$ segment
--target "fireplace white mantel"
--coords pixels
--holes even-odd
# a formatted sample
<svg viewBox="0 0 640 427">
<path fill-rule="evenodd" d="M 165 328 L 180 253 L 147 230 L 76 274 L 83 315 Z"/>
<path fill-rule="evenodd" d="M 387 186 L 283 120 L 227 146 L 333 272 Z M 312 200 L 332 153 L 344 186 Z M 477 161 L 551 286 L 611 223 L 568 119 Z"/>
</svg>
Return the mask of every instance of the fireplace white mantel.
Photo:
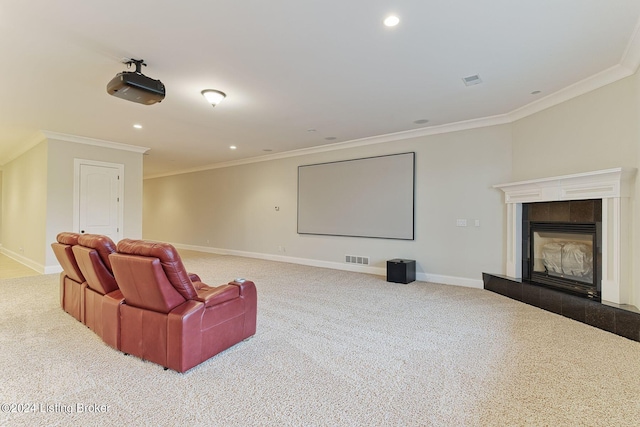
<svg viewBox="0 0 640 427">
<path fill-rule="evenodd" d="M 602 300 L 618 304 L 629 304 L 631 296 L 631 265 L 630 261 L 631 243 L 630 237 L 631 225 L 631 200 L 633 193 L 633 183 L 636 172 L 636 168 L 616 168 L 590 172 L 495 185 L 493 187 L 504 191 L 507 208 L 507 225 L 506 246 L 507 250 L 506 275 L 515 278 L 522 278 L 522 204 L 527 203 L 594 199 L 602 199 Z"/>
</svg>

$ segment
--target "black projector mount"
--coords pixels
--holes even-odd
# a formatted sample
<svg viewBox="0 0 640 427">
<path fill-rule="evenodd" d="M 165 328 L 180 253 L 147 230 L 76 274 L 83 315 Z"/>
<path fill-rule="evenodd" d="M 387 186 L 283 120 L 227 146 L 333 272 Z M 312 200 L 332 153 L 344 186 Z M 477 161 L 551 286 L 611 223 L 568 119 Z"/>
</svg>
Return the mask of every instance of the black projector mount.
<svg viewBox="0 0 640 427">
<path fill-rule="evenodd" d="M 139 60 L 131 58 L 122 62 L 127 65 L 129 68 L 133 64 L 135 64 L 135 72 L 138 74 L 142 74 L 141 69 L 142 66 L 147 66 L 147 64 L 141 59 Z"/>
</svg>

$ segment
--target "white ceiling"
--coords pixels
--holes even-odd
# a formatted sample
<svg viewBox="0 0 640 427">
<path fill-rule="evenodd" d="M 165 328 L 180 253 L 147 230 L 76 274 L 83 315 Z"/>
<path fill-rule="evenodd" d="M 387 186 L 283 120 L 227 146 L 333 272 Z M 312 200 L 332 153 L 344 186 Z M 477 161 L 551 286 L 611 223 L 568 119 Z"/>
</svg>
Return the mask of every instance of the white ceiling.
<svg viewBox="0 0 640 427">
<path fill-rule="evenodd" d="M 268 0 L 191 0 L 187 1 L 133 0 L 0 0 L 0 49 L 2 66 L 0 92 L 0 166 L 42 138 L 43 130 L 151 148 L 144 158 L 144 176 L 153 176 L 215 164 L 401 132 L 411 134 L 498 118 L 507 120 L 519 111 L 532 111 L 635 72 L 640 62 L 638 27 L 640 0 Z M 148 65 L 142 73 L 164 83 L 168 94 L 163 102 L 148 107 L 107 95 L 106 83 L 127 67 L 120 62 L 124 58 L 144 59 Z M 227 92 L 227 99 L 213 109 L 199 93 L 207 87 Z M 396 28 L 385 28 L 381 21 L 392 11 L 402 19 Z M 478 73 L 484 83 L 466 88 L 461 79 Z M 134 122 L 144 125 L 142 130 L 133 129 Z M 426 125 L 413 123 L 428 118 Z"/>
</svg>

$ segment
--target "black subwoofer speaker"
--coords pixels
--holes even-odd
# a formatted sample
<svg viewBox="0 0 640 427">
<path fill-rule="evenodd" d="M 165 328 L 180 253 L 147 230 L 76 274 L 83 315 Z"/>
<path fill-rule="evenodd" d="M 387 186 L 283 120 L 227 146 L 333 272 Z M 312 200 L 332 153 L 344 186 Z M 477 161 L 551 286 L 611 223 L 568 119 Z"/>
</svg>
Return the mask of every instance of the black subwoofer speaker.
<svg viewBox="0 0 640 427">
<path fill-rule="evenodd" d="M 414 281 L 416 277 L 416 264 L 415 260 L 398 259 L 387 260 L 387 281 L 390 282 L 407 284 Z"/>
</svg>

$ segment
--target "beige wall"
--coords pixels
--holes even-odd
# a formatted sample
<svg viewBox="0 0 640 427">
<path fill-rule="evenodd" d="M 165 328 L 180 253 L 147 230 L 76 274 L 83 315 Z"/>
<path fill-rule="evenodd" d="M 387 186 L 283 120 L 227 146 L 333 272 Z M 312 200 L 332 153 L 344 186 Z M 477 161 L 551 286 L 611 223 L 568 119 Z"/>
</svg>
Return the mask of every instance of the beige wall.
<svg viewBox="0 0 640 427">
<path fill-rule="evenodd" d="M 320 265 L 353 267 L 344 263 L 344 254 L 369 256 L 373 267 L 382 272 L 387 259 L 398 257 L 416 259 L 419 272 L 450 281 L 480 280 L 482 272 L 504 272 L 504 223 L 505 209 L 500 192 L 491 187 L 497 183 L 581 172 L 622 166 L 640 168 L 640 76 L 635 75 L 509 124 L 301 156 L 146 180 L 142 191 L 142 155 L 58 140 L 46 141 L 3 167 L 0 234 L 4 248 L 46 267 L 53 261 L 48 245 L 59 231 L 70 229 L 72 224 L 73 158 L 80 158 L 125 164 L 125 236 L 150 238 L 198 247 L 228 250 L 258 256 L 318 261 Z M 296 234 L 297 169 L 298 165 L 403 152 L 416 151 L 416 240 L 408 241 L 301 235 Z M 637 202 L 633 201 L 632 260 L 640 251 L 640 223 Z M 633 266 L 633 299 L 640 307 L 640 267 Z M 455 227 L 456 218 L 468 219 L 469 227 Z M 640 185 L 636 185 L 636 200 L 640 200 Z M 475 219 L 480 220 L 481 227 L 472 226 Z"/>
<path fill-rule="evenodd" d="M 491 188 L 493 184 L 619 167 L 640 168 L 640 75 L 634 75 L 527 117 L 510 124 L 278 160 L 148 180 L 144 181 L 144 237 L 187 245 L 225 249 L 252 254 L 274 255 L 284 260 L 288 257 L 318 260 L 339 267 L 345 254 L 370 256 L 373 266 L 382 269 L 386 259 L 398 257 L 417 259 L 419 271 L 441 278 L 479 279 L 482 272 L 503 272 L 505 260 L 504 239 L 505 207 L 501 194 Z M 296 231 L 296 182 L 298 165 L 402 152 L 416 151 L 416 241 L 402 241 L 298 235 Z M 636 185 L 632 211 L 630 259 L 640 253 L 640 219 L 636 200 L 640 200 L 640 185 Z M 635 306 L 640 304 L 640 263 L 632 263 L 632 296 Z M 456 217 L 470 220 L 468 228 L 455 227 Z M 481 227 L 473 227 L 473 219 L 480 219 Z M 274 206 L 280 206 L 280 211 L 275 213 Z"/>
<path fill-rule="evenodd" d="M 635 126 L 635 133 L 636 137 L 635 146 L 638 151 L 634 166 L 638 171 L 636 177 L 635 196 L 631 202 L 633 223 L 632 221 L 632 245 L 631 254 L 632 274 L 633 285 L 631 297 L 634 305 L 640 309 L 640 262 L 637 261 L 640 254 L 640 73 L 637 72 L 633 77 L 633 84 L 631 88 L 635 109 L 631 118 L 632 122 Z"/>
<path fill-rule="evenodd" d="M 636 167 L 638 158 L 638 111 L 637 76 L 632 76 L 547 109 L 513 123 L 513 177 L 514 181 L 563 175 L 617 167 Z"/>
<path fill-rule="evenodd" d="M 636 74 L 513 123 L 513 181 L 592 171 L 617 167 L 640 168 L 640 75 Z M 640 186 L 636 175 L 635 200 L 631 200 L 631 247 L 625 249 L 631 260 L 636 259 L 640 252 L 640 220 L 637 202 L 640 198 Z M 632 281 L 632 301 L 636 307 L 640 307 L 640 269 L 637 262 L 632 261 L 630 265 Z"/>
<path fill-rule="evenodd" d="M 60 140 L 50 139 L 48 161 L 49 167 L 48 178 L 48 193 L 46 237 L 48 242 L 53 242 L 60 231 L 78 231 L 73 229 L 73 211 L 74 159 L 92 160 L 120 164 L 124 164 L 124 206 L 123 237 L 140 238 L 142 234 L 142 154 L 133 152 Z M 52 266 L 58 264 L 51 249 L 47 246 L 46 257 L 46 266 Z"/>
<path fill-rule="evenodd" d="M 2 235 L 3 251 L 8 251 L 10 255 L 19 259 L 33 268 L 40 269 L 45 265 L 45 242 L 47 191 L 47 142 L 42 142 L 18 158 L 8 163 L 3 166 L 2 217 Z"/>
<path fill-rule="evenodd" d="M 74 158 L 124 164 L 125 169 L 124 200 L 124 236 L 138 238 L 142 237 L 142 154 L 133 152 L 73 142 L 50 139 L 46 140 L 3 167 L 2 192 L 2 219 L 1 223 L 3 250 L 40 272 L 53 272 L 59 267 L 50 246 L 60 231 L 73 231 L 73 200 Z"/>
<path fill-rule="evenodd" d="M 483 271 L 502 272 L 503 268 L 504 212 L 500 192 L 492 188 L 493 184 L 508 181 L 511 175 L 511 132 L 508 125 L 485 128 L 373 145 L 153 179 L 144 180 L 143 235 L 147 238 L 181 244 L 230 250 L 256 255 L 272 255 L 318 261 L 321 265 L 345 266 L 344 255 L 369 256 L 373 267 L 386 268 L 386 260 L 399 257 L 417 260 L 417 271 L 437 276 L 441 279 L 462 282 L 468 279 L 479 284 Z M 297 205 L 297 169 L 299 165 L 403 152 L 416 151 L 415 241 L 406 241 L 345 237 L 298 235 L 296 231 Z M 456 227 L 456 218 L 468 219 L 470 227 Z M 473 227 L 473 219 L 480 220 L 481 227 Z"/>
<path fill-rule="evenodd" d="M 2 181 L 2 175 L 3 173 L 1 169 L 0 170 L 0 247 L 2 247 L 2 221 L 2 191 L 3 186 Z"/>
</svg>

